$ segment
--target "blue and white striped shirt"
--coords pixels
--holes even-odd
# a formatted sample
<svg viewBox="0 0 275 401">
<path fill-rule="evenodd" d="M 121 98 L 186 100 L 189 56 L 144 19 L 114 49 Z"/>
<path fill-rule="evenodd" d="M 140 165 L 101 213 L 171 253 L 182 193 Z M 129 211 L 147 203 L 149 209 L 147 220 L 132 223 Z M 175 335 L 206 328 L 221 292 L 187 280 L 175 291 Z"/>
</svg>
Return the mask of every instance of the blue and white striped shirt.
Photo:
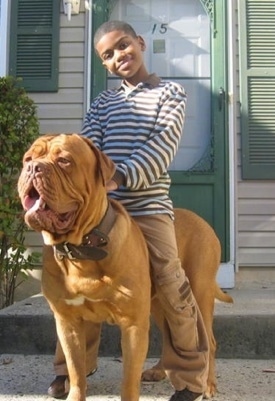
<svg viewBox="0 0 275 401">
<path fill-rule="evenodd" d="M 138 84 L 131 92 L 123 82 L 119 89 L 105 90 L 92 103 L 90 109 L 86 115 L 81 134 L 91 139 L 97 147 L 111 158 L 116 165 L 117 170 L 116 174 L 120 175 L 122 185 L 115 191 L 109 193 L 111 197 L 120 201 L 132 216 L 162 213 L 169 213 L 173 218 L 173 206 L 169 194 L 169 190 L 171 181 L 167 170 L 177 151 L 182 133 L 184 123 L 186 96 L 184 89 L 178 83 L 162 81 L 153 74 L 147 82 Z"/>
</svg>

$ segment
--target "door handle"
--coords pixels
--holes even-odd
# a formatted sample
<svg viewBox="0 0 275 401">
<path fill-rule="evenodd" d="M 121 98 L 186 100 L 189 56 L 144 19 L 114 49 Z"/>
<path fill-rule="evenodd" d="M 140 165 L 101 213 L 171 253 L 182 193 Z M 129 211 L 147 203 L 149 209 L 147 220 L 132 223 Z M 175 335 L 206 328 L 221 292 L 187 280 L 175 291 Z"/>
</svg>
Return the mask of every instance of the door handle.
<svg viewBox="0 0 275 401">
<path fill-rule="evenodd" d="M 219 98 L 218 100 L 219 110 L 220 112 L 223 108 L 225 101 L 225 91 L 223 87 L 220 87 L 219 90 Z"/>
</svg>

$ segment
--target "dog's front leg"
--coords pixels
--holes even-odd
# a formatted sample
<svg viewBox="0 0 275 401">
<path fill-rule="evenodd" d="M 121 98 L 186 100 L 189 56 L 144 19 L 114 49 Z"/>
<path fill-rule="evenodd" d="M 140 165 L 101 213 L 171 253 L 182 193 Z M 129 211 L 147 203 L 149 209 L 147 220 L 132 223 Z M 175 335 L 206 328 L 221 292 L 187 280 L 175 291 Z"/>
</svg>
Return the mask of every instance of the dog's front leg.
<svg viewBox="0 0 275 401">
<path fill-rule="evenodd" d="M 86 348 L 85 343 L 85 332 L 84 321 L 80 319 L 74 320 L 65 319 L 61 316 L 55 315 L 57 332 L 66 360 L 69 375 L 70 389 L 67 399 L 67 401 L 86 401 L 86 368 L 85 363 L 86 357 L 85 352 Z"/>
<path fill-rule="evenodd" d="M 123 376 L 121 394 L 121 401 L 139 401 L 141 376 L 144 363 L 147 354 L 149 341 L 149 318 L 147 325 L 146 321 L 140 328 L 139 325 L 134 325 L 130 327 L 124 327 L 121 329 L 122 337 L 121 341 L 123 361 Z"/>
</svg>

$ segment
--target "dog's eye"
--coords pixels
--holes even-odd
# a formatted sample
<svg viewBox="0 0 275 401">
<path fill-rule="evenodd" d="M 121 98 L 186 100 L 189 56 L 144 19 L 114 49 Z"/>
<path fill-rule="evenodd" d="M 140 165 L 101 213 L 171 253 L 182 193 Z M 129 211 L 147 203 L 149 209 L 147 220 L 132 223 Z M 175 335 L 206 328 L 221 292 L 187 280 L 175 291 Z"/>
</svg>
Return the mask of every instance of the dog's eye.
<svg viewBox="0 0 275 401">
<path fill-rule="evenodd" d="M 28 163 L 28 162 L 32 161 L 32 159 L 31 155 L 26 155 L 23 160 L 24 163 Z"/>
<path fill-rule="evenodd" d="M 70 160 L 67 159 L 63 157 L 59 157 L 57 160 L 58 164 L 61 166 L 66 167 L 64 166 L 69 166 L 70 164 Z"/>
</svg>

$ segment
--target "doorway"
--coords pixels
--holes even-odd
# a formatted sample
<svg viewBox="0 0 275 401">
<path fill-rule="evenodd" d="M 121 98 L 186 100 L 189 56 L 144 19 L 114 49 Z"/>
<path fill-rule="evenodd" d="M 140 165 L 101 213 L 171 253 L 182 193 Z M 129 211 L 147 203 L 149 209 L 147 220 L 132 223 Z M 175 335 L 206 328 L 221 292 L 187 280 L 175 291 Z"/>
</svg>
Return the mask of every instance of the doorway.
<svg viewBox="0 0 275 401">
<path fill-rule="evenodd" d="M 188 96 L 185 125 L 182 139 L 178 153 L 170 168 L 170 173 L 172 180 L 171 195 L 175 206 L 191 209 L 207 220 L 215 230 L 222 244 L 222 263 L 229 269 L 219 281 L 223 287 L 228 287 L 227 282 L 232 282 L 233 268 L 226 265 L 230 258 L 229 227 L 229 189 L 228 166 L 228 123 L 227 108 L 226 43 L 226 0 L 212 1 L 190 0 L 112 0 L 105 2 L 105 8 L 102 1 L 96 1 L 93 13 L 93 32 L 103 22 L 109 19 L 126 20 L 145 40 L 147 47 L 144 57 L 149 72 L 154 72 L 164 79 L 176 81 L 184 86 Z M 93 96 L 103 89 L 118 86 L 120 80 L 106 74 L 98 60 L 94 57 L 92 75 L 96 84 L 92 88 Z"/>
</svg>

